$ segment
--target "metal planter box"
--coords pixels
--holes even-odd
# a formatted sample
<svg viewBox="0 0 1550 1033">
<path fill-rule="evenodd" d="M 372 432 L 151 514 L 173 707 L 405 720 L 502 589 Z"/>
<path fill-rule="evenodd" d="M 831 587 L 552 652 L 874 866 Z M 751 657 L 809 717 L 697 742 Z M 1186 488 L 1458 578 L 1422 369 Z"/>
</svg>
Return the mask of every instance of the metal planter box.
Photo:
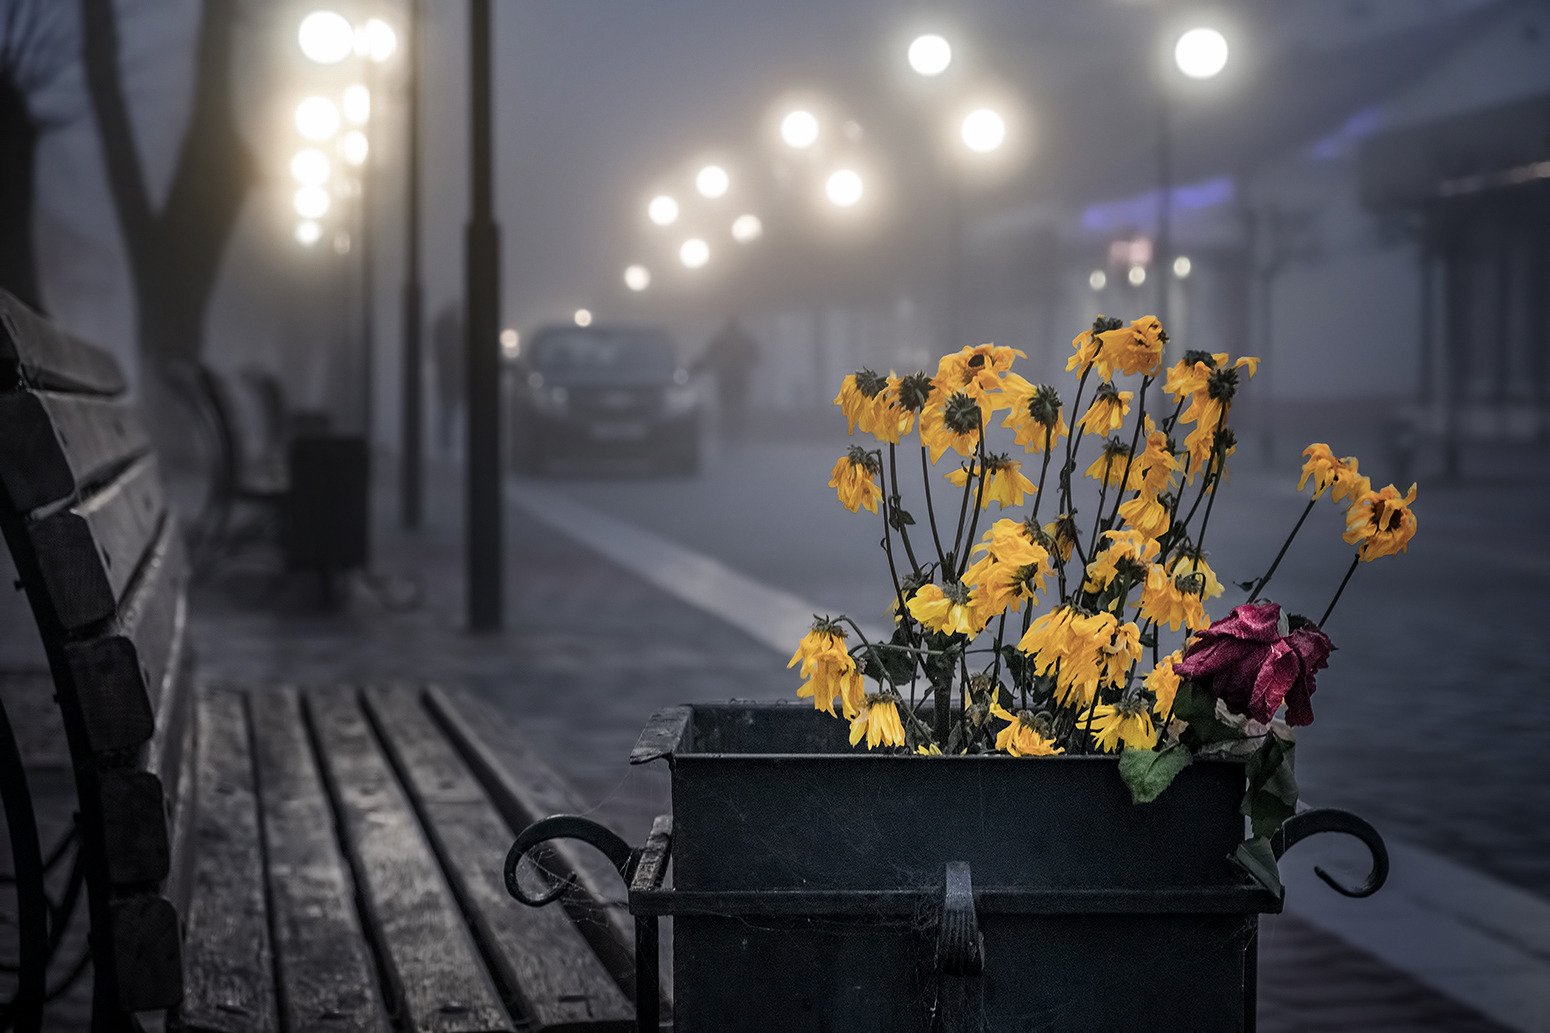
<svg viewBox="0 0 1550 1033">
<path fill-rule="evenodd" d="M 655 716 L 632 756 L 632 764 L 664 759 L 671 765 L 673 886 L 667 890 L 635 881 L 629 903 L 637 917 L 673 916 L 675 1028 L 682 1033 L 736 1030 L 921 1031 L 952 1028 L 1031 1031 L 1240 1030 L 1253 1029 L 1257 915 L 1281 910 L 1280 898 L 1247 878 L 1226 859 L 1246 833 L 1238 807 L 1245 788 L 1244 764 L 1233 759 L 1196 762 L 1153 804 L 1133 806 L 1112 757 L 922 757 L 873 753 L 848 746 L 846 724 L 803 705 L 725 704 L 673 708 Z"/>
</svg>

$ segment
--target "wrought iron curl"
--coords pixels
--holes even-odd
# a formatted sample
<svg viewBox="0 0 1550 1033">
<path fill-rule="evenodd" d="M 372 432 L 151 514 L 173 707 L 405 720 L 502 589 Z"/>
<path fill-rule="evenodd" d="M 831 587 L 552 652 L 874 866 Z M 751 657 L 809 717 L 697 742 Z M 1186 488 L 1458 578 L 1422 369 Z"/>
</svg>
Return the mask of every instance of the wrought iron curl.
<svg viewBox="0 0 1550 1033">
<path fill-rule="evenodd" d="M 627 886 L 639 861 L 640 851 L 633 849 L 613 831 L 593 820 L 575 815 L 556 815 L 541 820 L 527 827 L 517 836 L 506 857 L 504 868 L 505 883 L 508 893 L 520 902 L 531 907 L 541 907 L 559 898 L 576 885 L 575 875 L 568 873 L 539 897 L 530 896 L 519 884 L 516 873 L 524 856 L 542 843 L 560 839 L 577 839 L 600 850 L 619 872 Z"/>
<path fill-rule="evenodd" d="M 1320 866 L 1314 866 L 1315 874 L 1337 892 L 1347 897 L 1360 898 L 1369 896 L 1378 891 L 1387 880 L 1390 866 L 1388 851 L 1381 835 L 1370 823 L 1350 812 L 1334 808 L 1317 808 L 1301 812 L 1289 817 L 1272 839 L 1272 848 L 1277 860 L 1295 844 L 1310 836 L 1326 832 L 1347 834 L 1360 840 L 1367 848 L 1371 856 L 1371 869 L 1362 885 L 1352 887 L 1345 885 Z"/>
</svg>

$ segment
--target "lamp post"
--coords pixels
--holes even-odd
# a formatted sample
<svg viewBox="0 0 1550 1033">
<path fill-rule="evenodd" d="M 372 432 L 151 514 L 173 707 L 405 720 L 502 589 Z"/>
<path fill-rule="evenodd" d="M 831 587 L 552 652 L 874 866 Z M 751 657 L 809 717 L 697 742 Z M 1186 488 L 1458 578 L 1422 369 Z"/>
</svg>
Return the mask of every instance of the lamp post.
<svg viewBox="0 0 1550 1033">
<path fill-rule="evenodd" d="M 1172 278 L 1169 274 L 1174 262 L 1172 235 L 1172 134 L 1171 89 L 1166 85 L 1159 92 L 1158 174 L 1159 180 L 1158 221 L 1153 263 L 1157 271 L 1157 297 L 1156 316 L 1165 327 L 1170 325 L 1169 297 Z M 1208 27 L 1196 27 L 1183 32 L 1175 42 L 1172 53 L 1174 67 L 1187 78 L 1198 81 L 1211 80 L 1225 68 L 1228 57 L 1228 42 L 1220 31 Z"/>
<path fill-rule="evenodd" d="M 419 145 L 420 0 L 408 0 L 408 52 L 406 60 L 406 133 L 407 165 L 405 183 L 405 204 L 406 226 L 404 283 L 402 289 L 402 342 L 400 476 L 400 514 L 402 525 L 409 530 L 419 528 L 422 520 L 422 462 L 423 456 L 422 383 L 423 361 L 422 338 L 422 286 L 420 278 Z"/>
</svg>

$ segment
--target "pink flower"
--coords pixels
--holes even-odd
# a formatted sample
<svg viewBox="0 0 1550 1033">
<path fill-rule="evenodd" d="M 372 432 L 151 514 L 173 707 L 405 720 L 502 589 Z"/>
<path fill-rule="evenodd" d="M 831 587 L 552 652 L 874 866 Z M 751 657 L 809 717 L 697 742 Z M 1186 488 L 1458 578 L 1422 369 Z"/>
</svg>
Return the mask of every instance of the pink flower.
<svg viewBox="0 0 1550 1033">
<path fill-rule="evenodd" d="M 1267 724 L 1285 702 L 1287 724 L 1298 726 L 1312 723 L 1311 695 L 1316 689 L 1314 674 L 1325 667 L 1332 647 L 1328 638 L 1314 623 L 1298 620 L 1298 626 L 1284 635 L 1280 632 L 1281 608 L 1275 603 L 1238 605 L 1229 615 L 1198 634 L 1185 649 L 1183 658 L 1174 665 L 1174 672 L 1224 702 L 1230 711 Z"/>
</svg>

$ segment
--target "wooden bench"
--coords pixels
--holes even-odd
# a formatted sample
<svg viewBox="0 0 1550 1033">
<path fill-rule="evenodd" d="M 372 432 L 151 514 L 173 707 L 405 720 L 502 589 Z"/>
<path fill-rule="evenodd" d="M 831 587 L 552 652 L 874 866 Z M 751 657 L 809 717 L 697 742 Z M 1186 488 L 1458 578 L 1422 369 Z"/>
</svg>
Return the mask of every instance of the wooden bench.
<svg viewBox="0 0 1550 1033">
<path fill-rule="evenodd" d="M 618 905 L 617 874 L 601 856 L 556 843 L 545 866 L 574 880 L 563 909 L 526 909 L 507 895 L 501 866 L 515 831 L 548 814 L 579 809 L 568 787 L 502 729 L 500 717 L 473 697 L 431 686 L 254 687 L 205 684 L 197 673 L 187 630 L 187 563 L 173 513 L 168 512 L 148 436 L 112 357 L 60 331 L 0 291 L 0 523 L 42 638 L 74 774 L 75 860 L 90 921 L 93 1030 L 138 1030 L 146 1012 L 188 1031 L 632 1029 L 633 925 Z M 20 965 L 9 1017 L 19 1030 L 37 1026 L 63 922 L 46 898 L 40 845 L 18 752 L 0 707 L 0 772 L 17 883 Z"/>
</svg>

